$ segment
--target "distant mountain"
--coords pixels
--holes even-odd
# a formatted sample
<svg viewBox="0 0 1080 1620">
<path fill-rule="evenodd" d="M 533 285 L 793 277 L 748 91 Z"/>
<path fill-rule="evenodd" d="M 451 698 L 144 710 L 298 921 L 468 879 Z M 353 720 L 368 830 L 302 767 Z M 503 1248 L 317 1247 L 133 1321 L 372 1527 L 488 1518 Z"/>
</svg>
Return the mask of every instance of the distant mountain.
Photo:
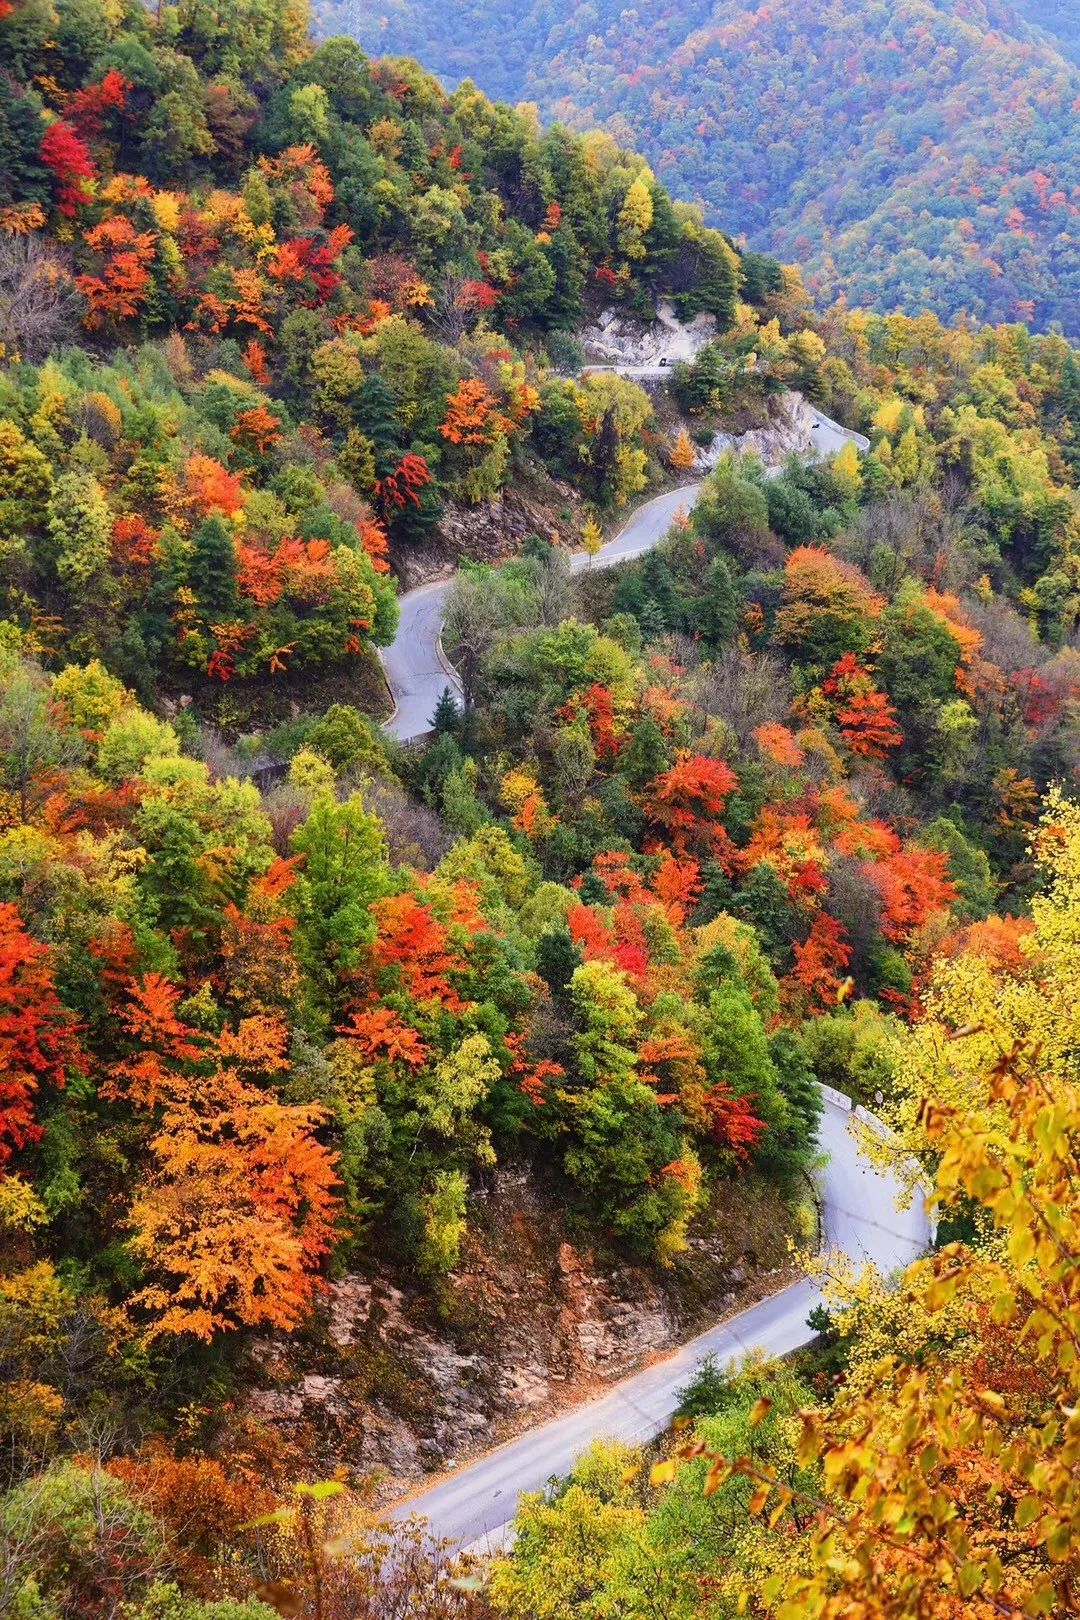
<svg viewBox="0 0 1080 1620">
<path fill-rule="evenodd" d="M 430 6 L 426 0 L 348 0 L 321 8 L 324 22 L 349 29 L 367 49 L 413 55 L 451 82 L 470 76 L 491 95 L 537 102 L 543 114 L 582 129 L 597 124 L 647 153 L 656 173 L 677 195 L 703 203 L 711 221 L 760 248 L 803 263 L 815 294 L 879 307 L 1014 320 L 1080 332 L 1080 22 L 1077 0 L 869 0 L 775 0 L 759 7 L 744 0 L 584 0 L 577 5 L 531 0 L 509 9 L 499 0 L 461 0 L 454 6 Z"/>
<path fill-rule="evenodd" d="M 1019 15 L 1054 40 L 1063 53 L 1080 63 L 1080 0 L 1013 0 L 1014 8 Z"/>
</svg>

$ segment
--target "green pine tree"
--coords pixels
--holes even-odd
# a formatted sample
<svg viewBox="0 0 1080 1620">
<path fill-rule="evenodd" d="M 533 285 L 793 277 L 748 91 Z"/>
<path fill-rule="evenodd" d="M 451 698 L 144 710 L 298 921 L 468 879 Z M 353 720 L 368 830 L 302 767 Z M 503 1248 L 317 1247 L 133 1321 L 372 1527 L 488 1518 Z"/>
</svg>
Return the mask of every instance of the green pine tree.
<svg viewBox="0 0 1080 1620">
<path fill-rule="evenodd" d="M 227 526 L 220 516 L 212 515 L 201 524 L 192 537 L 192 550 L 189 567 L 189 584 L 196 594 L 201 612 L 208 622 L 226 620 L 235 612 L 237 596 L 236 561 L 232 537 Z"/>
</svg>

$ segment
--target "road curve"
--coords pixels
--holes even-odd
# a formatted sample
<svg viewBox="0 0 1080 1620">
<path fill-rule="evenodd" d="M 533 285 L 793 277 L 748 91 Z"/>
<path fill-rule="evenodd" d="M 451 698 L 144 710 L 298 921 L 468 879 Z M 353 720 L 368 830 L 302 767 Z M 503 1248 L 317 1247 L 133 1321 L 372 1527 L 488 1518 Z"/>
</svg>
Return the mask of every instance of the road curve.
<svg viewBox="0 0 1080 1620">
<path fill-rule="evenodd" d="M 399 596 L 399 626 L 392 645 L 382 650 L 382 660 L 396 709 L 384 728 L 399 740 L 407 743 L 429 733 L 435 706 L 447 685 L 460 697 L 460 685 L 457 675 L 443 653 L 440 638 L 447 596 L 453 582 L 450 578 L 413 589 Z M 700 485 L 695 483 L 659 495 L 638 509 L 622 530 L 597 552 L 592 565 L 599 568 L 631 559 L 649 550 L 667 533 L 679 508 L 687 510 L 694 504 Z M 574 552 L 570 558 L 572 571 L 579 572 L 589 566 L 589 557 L 583 552 Z"/>
<path fill-rule="evenodd" d="M 395 1516 L 423 1515 L 435 1535 L 463 1547 L 496 1543 L 514 1515 L 517 1497 L 569 1471 L 576 1457 L 596 1438 L 607 1436 L 635 1443 L 649 1439 L 665 1427 L 673 1413 L 678 1392 L 703 1358 L 712 1353 L 724 1364 L 753 1351 L 782 1355 L 811 1340 L 806 1316 L 823 1297 L 819 1283 L 806 1278 L 705 1332 L 653 1365 L 617 1384 L 604 1396 L 528 1432 L 395 1507 Z M 827 1159 L 819 1178 L 826 1251 L 889 1272 L 906 1264 L 928 1245 L 931 1225 L 920 1203 L 899 1212 L 900 1179 L 869 1160 L 851 1126 L 850 1103 L 828 1089 L 818 1142 Z M 460 685 L 439 641 L 450 580 L 434 582 L 401 595 L 399 631 L 382 658 L 397 708 L 386 728 L 403 742 L 428 734 L 434 707 L 446 686 L 460 693 Z M 701 485 L 696 483 L 663 493 L 643 505 L 591 561 L 582 552 L 571 555 L 572 571 L 608 566 L 644 554 L 667 533 L 678 510 L 692 507 Z M 812 456 L 834 455 L 847 441 L 868 449 L 868 441 L 815 411 Z"/>
<path fill-rule="evenodd" d="M 518 1494 L 542 1489 L 553 1476 L 563 1476 L 592 1441 L 605 1436 L 636 1444 L 654 1437 L 671 1421 L 679 1391 L 705 1356 L 713 1353 L 721 1364 L 736 1362 L 751 1351 L 780 1356 L 809 1342 L 813 1336 L 806 1317 L 823 1296 L 819 1282 L 808 1278 L 793 1284 L 691 1340 L 670 1355 L 615 1385 L 607 1394 L 523 1434 L 438 1483 L 398 1504 L 392 1511 L 397 1518 L 415 1514 L 426 1517 L 433 1535 L 479 1551 L 497 1545 L 514 1514 Z M 898 1211 L 902 1183 L 896 1174 L 871 1162 L 860 1142 L 862 1126 L 853 1128 L 849 1102 L 828 1090 L 819 1141 L 828 1161 L 818 1177 L 827 1254 L 845 1255 L 858 1265 L 871 1262 L 885 1274 L 904 1266 L 928 1246 L 932 1230 L 921 1199 Z"/>
<path fill-rule="evenodd" d="M 440 639 L 446 599 L 453 580 L 442 580 L 405 592 L 399 598 L 399 624 L 393 643 L 381 652 L 385 673 L 396 707 L 384 728 L 400 741 L 409 742 L 429 734 L 436 704 L 447 686 L 460 698 L 460 682 L 442 650 Z M 667 532 L 678 509 L 693 507 L 701 484 L 691 483 L 653 498 L 636 511 L 621 531 L 596 553 L 591 566 L 599 568 L 635 558 L 652 548 Z M 812 457 L 835 455 L 848 441 L 865 450 L 870 442 L 814 410 Z M 586 554 L 578 551 L 571 556 L 571 568 L 578 573 L 590 565 Z"/>
</svg>

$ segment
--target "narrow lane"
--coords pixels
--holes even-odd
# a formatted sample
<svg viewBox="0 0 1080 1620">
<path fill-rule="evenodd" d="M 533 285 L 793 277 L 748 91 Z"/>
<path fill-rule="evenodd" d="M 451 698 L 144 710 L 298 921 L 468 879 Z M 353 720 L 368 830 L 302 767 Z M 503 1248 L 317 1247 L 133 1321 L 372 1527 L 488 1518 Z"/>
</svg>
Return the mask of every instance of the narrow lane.
<svg viewBox="0 0 1080 1620">
<path fill-rule="evenodd" d="M 713 1353 L 722 1364 L 736 1362 L 752 1350 L 780 1356 L 810 1341 L 807 1315 L 822 1298 L 821 1285 L 808 1279 L 789 1286 L 734 1317 L 721 1322 L 595 1400 L 526 1433 L 396 1506 L 396 1515 L 421 1514 L 434 1532 L 464 1548 L 497 1541 L 513 1517 L 518 1494 L 542 1488 L 552 1477 L 564 1475 L 593 1440 L 605 1436 L 638 1443 L 653 1437 L 670 1421 L 680 1390 L 703 1358 Z M 930 1224 L 919 1202 L 902 1212 L 896 1208 L 901 1187 L 896 1175 L 875 1165 L 860 1148 L 846 1099 L 830 1092 L 821 1124 L 820 1145 L 827 1158 L 819 1180 L 826 1252 L 861 1263 L 870 1261 L 886 1274 L 906 1264 L 928 1245 Z M 386 728 L 404 742 L 426 735 L 437 700 L 448 685 L 460 695 L 460 686 L 439 641 L 450 579 L 403 594 L 398 635 L 382 657 L 397 707 Z M 572 571 L 609 566 L 646 553 L 667 533 L 678 510 L 692 508 L 701 486 L 696 482 L 659 495 L 641 507 L 591 561 L 583 551 L 572 555 Z M 847 441 L 867 449 L 867 440 L 815 411 L 811 456 L 834 455 Z"/>
<path fill-rule="evenodd" d="M 592 1441 L 605 1436 L 636 1444 L 651 1439 L 671 1421 L 680 1391 L 704 1357 L 712 1353 L 722 1365 L 737 1363 L 751 1351 L 780 1356 L 810 1342 L 813 1336 L 806 1317 L 823 1296 L 819 1281 L 804 1278 L 699 1335 L 669 1355 L 615 1385 L 608 1393 L 528 1432 L 395 1506 L 396 1516 L 423 1515 L 435 1536 L 448 1538 L 463 1548 L 495 1545 L 513 1517 L 518 1494 L 542 1489 L 552 1477 L 565 1475 Z M 907 1264 L 928 1246 L 932 1229 L 920 1199 L 903 1212 L 897 1208 L 901 1187 L 897 1175 L 874 1164 L 863 1151 L 846 1100 L 828 1092 L 819 1145 L 829 1157 L 819 1179 L 826 1253 L 860 1263 L 871 1262 L 886 1275 Z"/>
<path fill-rule="evenodd" d="M 448 685 L 460 699 L 461 689 L 456 674 L 441 653 L 439 639 L 452 578 L 418 587 L 399 596 L 400 620 L 394 642 L 380 654 L 396 708 L 384 728 L 401 742 L 413 741 L 429 733 L 435 706 Z M 663 539 L 680 507 L 688 511 L 697 499 L 701 484 L 694 482 L 659 495 L 638 509 L 620 532 L 601 548 L 590 565 L 599 569 L 642 555 Z M 849 440 L 862 449 L 868 448 L 868 440 L 815 411 L 811 456 L 832 456 Z M 582 551 L 571 555 L 571 569 L 577 574 L 590 566 L 589 557 Z"/>
</svg>

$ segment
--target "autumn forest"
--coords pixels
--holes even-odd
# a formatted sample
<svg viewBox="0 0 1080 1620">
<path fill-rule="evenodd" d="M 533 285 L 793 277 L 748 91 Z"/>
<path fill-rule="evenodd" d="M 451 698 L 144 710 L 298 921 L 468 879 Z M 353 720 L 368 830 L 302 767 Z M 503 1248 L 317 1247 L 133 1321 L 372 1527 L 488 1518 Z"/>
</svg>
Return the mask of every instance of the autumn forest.
<svg viewBox="0 0 1080 1620">
<path fill-rule="evenodd" d="M 0 0 L 0 1614 L 20 1620 L 679 1620 L 1070 1615 L 1080 1571 L 1080 641 L 1080 354 L 1058 318 L 1074 287 L 1065 257 L 1030 301 L 940 300 L 819 273 L 790 231 L 777 258 L 714 213 L 747 177 L 737 146 L 707 207 L 608 129 L 570 128 L 319 27 L 299 0 L 141 6 L 130 0 Z M 514 1540 L 483 1558 L 393 1504 L 550 1416 L 571 1411 L 720 1318 L 801 1286 L 808 1270 L 824 1290 L 784 1355 L 705 1361 L 679 1389 L 676 1424 L 641 1444 L 606 1433 L 516 1508 Z M 840 1096 L 864 1111 L 859 1164 L 933 1207 L 932 1239 L 901 1276 L 829 1254 L 821 1121 Z M 382 662 L 414 596 L 446 582 L 436 682 L 423 736 L 403 736 Z M 660 310 L 675 358 L 594 363 L 598 334 L 623 331 L 646 352 Z M 669 516 L 646 545 L 609 551 L 662 497 Z"/>
</svg>

